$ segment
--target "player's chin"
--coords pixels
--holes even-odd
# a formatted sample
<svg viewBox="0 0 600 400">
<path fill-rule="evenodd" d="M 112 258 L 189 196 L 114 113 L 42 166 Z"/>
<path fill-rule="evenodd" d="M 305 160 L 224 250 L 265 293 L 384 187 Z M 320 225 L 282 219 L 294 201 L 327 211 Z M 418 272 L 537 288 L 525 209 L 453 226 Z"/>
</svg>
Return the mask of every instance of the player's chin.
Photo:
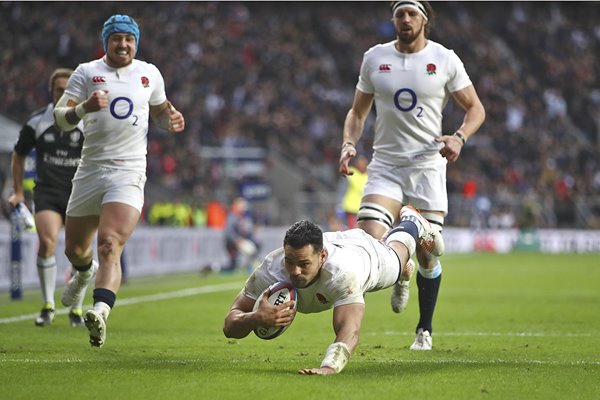
<svg viewBox="0 0 600 400">
<path fill-rule="evenodd" d="M 302 279 L 295 279 L 291 278 L 291 282 L 294 287 L 297 288 L 305 288 L 308 284 L 308 282 L 306 280 Z"/>
</svg>

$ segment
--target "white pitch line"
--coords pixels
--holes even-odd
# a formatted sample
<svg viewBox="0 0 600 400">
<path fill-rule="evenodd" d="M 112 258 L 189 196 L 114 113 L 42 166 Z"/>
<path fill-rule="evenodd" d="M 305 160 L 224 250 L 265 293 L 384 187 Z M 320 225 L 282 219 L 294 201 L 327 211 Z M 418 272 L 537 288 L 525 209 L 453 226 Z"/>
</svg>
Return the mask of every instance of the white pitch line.
<svg viewBox="0 0 600 400">
<path fill-rule="evenodd" d="M 568 366 L 600 365 L 600 361 L 586 361 L 582 360 L 572 361 L 540 360 L 509 360 L 499 359 L 481 360 L 459 359 L 435 359 L 413 360 L 401 360 L 395 361 L 387 359 L 371 359 L 367 360 L 361 360 L 361 362 L 384 363 L 396 362 L 400 363 L 421 364 L 472 364 L 476 365 L 491 364 L 522 365 L 545 365 Z"/>
<path fill-rule="evenodd" d="M 498 364 L 499 365 L 540 365 L 563 366 L 593 366 L 600 365 L 600 361 L 587 361 L 581 360 L 569 362 L 568 361 L 546 360 L 515 360 L 495 359 L 485 360 L 463 359 L 441 359 L 407 360 L 372 359 L 365 359 L 356 362 L 365 363 L 387 364 L 391 363 L 410 364 L 437 364 L 442 365 L 457 364 L 480 365 Z M 17 363 L 26 364 L 30 363 L 47 364 L 92 363 L 96 362 L 95 360 L 67 359 L 4 359 L 0 358 L 0 363 Z M 204 364 L 207 360 L 195 358 L 197 359 L 160 359 L 148 360 L 147 362 L 153 364 L 180 364 L 184 365 L 191 364 Z M 242 364 L 247 363 L 254 363 L 254 360 L 242 359 L 231 359 L 230 362 Z"/>
<path fill-rule="evenodd" d="M 156 294 L 150 295 L 127 298 L 118 301 L 117 306 L 122 306 L 159 301 L 177 298 L 188 297 L 200 294 L 219 292 L 229 290 L 238 289 L 242 283 L 236 282 L 217 285 L 206 286 Z M 595 337 L 599 334 L 585 333 L 569 333 L 551 332 L 547 333 L 539 332 L 507 332 L 503 333 L 499 332 L 440 332 L 436 331 L 434 336 L 461 337 L 477 336 L 484 337 Z M 36 318 L 38 314 L 30 314 L 5 318 L 0 318 L 0 324 L 7 324 Z M 385 331 L 383 332 L 366 332 L 362 335 L 378 335 L 382 334 L 387 335 L 410 336 L 414 335 L 414 332 Z M 69 308 L 55 310 L 58 315 L 68 314 Z"/>
<path fill-rule="evenodd" d="M 461 337 L 471 337 L 475 336 L 488 337 L 595 337 L 600 336 L 600 334 L 586 333 L 568 333 L 556 332 L 441 332 L 435 331 L 434 336 Z M 378 335 L 382 334 L 386 335 L 413 336 L 415 332 L 411 332 L 389 331 L 366 333 L 364 334 Z"/>
<path fill-rule="evenodd" d="M 235 289 L 239 289 L 244 283 L 236 282 L 234 283 L 230 283 L 186 289 L 150 295 L 127 298 L 116 301 L 119 307 L 128 305 L 165 300 L 193 296 L 200 294 L 219 292 Z M 0 324 L 7 324 L 36 318 L 39 314 L 35 313 L 36 314 L 30 314 L 4 318 L 0 318 Z M 62 309 L 57 309 L 56 314 L 61 315 L 66 314 L 70 311 L 67 307 Z"/>
</svg>

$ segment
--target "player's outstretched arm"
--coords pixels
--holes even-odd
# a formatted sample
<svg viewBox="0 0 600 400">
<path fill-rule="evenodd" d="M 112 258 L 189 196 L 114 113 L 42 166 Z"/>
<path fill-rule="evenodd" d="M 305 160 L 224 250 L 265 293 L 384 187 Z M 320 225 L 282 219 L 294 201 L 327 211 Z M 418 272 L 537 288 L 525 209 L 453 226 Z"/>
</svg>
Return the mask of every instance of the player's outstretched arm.
<svg viewBox="0 0 600 400">
<path fill-rule="evenodd" d="M 242 293 L 239 293 L 225 319 L 223 331 L 225 336 L 229 338 L 244 338 L 255 328 L 259 326 L 271 327 L 276 326 L 284 326 L 289 324 L 293 321 L 295 314 L 295 309 L 290 309 L 294 301 L 289 301 L 276 306 L 271 305 L 264 294 L 256 301 L 260 302 L 257 309 L 253 311 L 255 301 Z"/>
<path fill-rule="evenodd" d="M 308 368 L 299 370 L 298 373 L 304 375 L 326 375 L 340 373 L 346 365 L 351 355 L 358 344 L 362 320 L 364 315 L 364 304 L 356 303 L 334 307 L 333 319 L 334 330 L 336 334 L 336 340 L 327 348 L 325 356 L 319 368 Z"/>
</svg>

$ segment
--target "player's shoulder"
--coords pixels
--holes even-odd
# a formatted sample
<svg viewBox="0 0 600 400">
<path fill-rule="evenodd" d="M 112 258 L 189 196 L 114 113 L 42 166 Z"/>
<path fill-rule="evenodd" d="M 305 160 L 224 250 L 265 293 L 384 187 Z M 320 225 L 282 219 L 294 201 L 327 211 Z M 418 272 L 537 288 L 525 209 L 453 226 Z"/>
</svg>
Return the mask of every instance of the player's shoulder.
<svg viewBox="0 0 600 400">
<path fill-rule="evenodd" d="M 393 53 L 394 51 L 394 41 L 389 41 L 391 42 L 381 43 L 377 44 L 368 49 L 365 53 L 365 57 L 376 57 L 385 54 Z"/>
<path fill-rule="evenodd" d="M 85 62 L 79 64 L 75 70 L 75 72 L 81 71 L 96 70 L 101 69 L 107 67 L 102 58 L 98 58 L 100 59 L 97 59 Z"/>
<path fill-rule="evenodd" d="M 435 57 L 441 58 L 445 58 L 452 57 L 456 56 L 456 53 L 451 49 L 438 42 L 430 40 L 428 41 L 427 50 L 428 52 Z"/>
<path fill-rule="evenodd" d="M 134 68 L 143 71 L 155 73 L 160 73 L 160 72 L 157 66 L 149 62 L 142 60 L 134 59 L 133 62 Z"/>
<path fill-rule="evenodd" d="M 43 107 L 41 107 L 29 114 L 26 121 L 26 125 L 33 127 L 35 127 L 44 116 L 46 113 L 49 107 L 53 108 L 53 107 L 52 103 L 49 104 Z"/>
<path fill-rule="evenodd" d="M 38 117 L 44 114 L 50 105 L 46 105 L 37 109 L 30 113 L 27 119 L 30 120 L 34 118 Z"/>
</svg>

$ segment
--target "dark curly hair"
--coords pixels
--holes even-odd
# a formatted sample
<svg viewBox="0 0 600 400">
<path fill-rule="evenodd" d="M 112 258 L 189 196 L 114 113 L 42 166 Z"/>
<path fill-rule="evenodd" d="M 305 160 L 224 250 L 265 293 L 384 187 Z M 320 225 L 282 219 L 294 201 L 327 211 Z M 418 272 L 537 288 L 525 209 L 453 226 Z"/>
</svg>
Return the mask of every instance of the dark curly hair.
<svg viewBox="0 0 600 400">
<path fill-rule="evenodd" d="M 295 249 L 301 248 L 307 245 L 312 245 L 315 252 L 321 252 L 323 249 L 323 232 L 317 225 L 312 222 L 306 220 L 302 220 L 291 225 L 286 232 L 284 239 L 284 246 L 289 246 Z"/>
</svg>

